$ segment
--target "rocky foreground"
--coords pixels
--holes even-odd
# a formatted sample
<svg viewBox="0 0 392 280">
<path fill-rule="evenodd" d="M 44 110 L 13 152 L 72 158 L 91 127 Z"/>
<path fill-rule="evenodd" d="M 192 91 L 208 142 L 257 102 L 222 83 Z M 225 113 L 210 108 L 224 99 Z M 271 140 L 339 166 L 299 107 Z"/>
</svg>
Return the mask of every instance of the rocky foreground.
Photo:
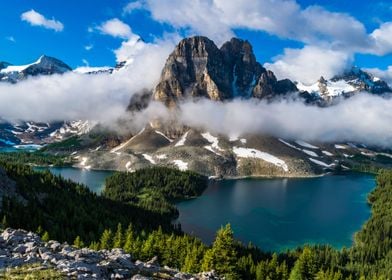
<svg viewBox="0 0 392 280">
<path fill-rule="evenodd" d="M 53 269 L 61 273 L 65 279 L 144 279 L 221 279 L 213 272 L 206 272 L 195 275 L 180 272 L 175 269 L 160 266 L 155 259 L 148 262 L 143 262 L 139 261 L 133 262 L 130 254 L 126 254 L 122 249 L 118 249 L 94 251 L 86 248 L 82 249 L 78 249 L 65 243 L 62 244 L 56 241 L 43 242 L 39 236 L 35 233 L 7 228 L 0 234 L 0 271 L 6 271 L 12 268 L 35 264 L 34 269 Z"/>
</svg>

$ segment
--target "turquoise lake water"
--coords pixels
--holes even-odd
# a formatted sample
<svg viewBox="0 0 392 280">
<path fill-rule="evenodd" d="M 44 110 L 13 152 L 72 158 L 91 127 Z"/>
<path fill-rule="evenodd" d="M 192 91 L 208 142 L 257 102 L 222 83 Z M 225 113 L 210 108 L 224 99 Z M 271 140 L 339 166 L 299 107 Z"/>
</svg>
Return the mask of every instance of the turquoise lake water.
<svg viewBox="0 0 392 280">
<path fill-rule="evenodd" d="M 184 231 L 196 235 L 206 242 L 212 242 L 216 231 L 222 224 L 231 223 L 236 238 L 246 243 L 251 242 L 264 250 L 275 251 L 282 251 L 309 243 L 316 244 L 329 244 L 337 248 L 344 246 L 348 247 L 352 244 L 353 234 L 360 229 L 363 224 L 370 216 L 370 209 L 366 202 L 367 195 L 375 186 L 374 176 L 358 173 L 347 173 L 343 175 L 331 175 L 315 178 L 293 179 L 246 179 L 213 181 L 201 197 L 178 203 L 180 214 L 179 221 Z M 105 178 L 113 172 L 107 171 L 84 170 L 68 167 L 66 168 L 49 168 L 53 173 L 86 185 L 93 191 L 97 193 L 102 191 Z"/>
<path fill-rule="evenodd" d="M 329 244 L 337 248 L 344 246 L 348 247 L 352 244 L 353 234 L 360 229 L 363 224 L 369 217 L 370 209 L 366 201 L 367 195 L 375 186 L 374 177 L 366 174 L 350 173 L 343 175 L 334 175 L 315 178 L 299 179 L 254 179 L 226 180 L 214 182 L 210 186 L 200 198 L 182 202 L 177 205 L 180 212 L 179 221 L 184 231 L 199 236 L 206 242 L 212 242 L 216 229 L 227 223 L 231 223 L 235 236 L 246 243 L 251 242 L 264 250 L 273 251 L 281 251 L 308 243 L 319 244 Z"/>
</svg>

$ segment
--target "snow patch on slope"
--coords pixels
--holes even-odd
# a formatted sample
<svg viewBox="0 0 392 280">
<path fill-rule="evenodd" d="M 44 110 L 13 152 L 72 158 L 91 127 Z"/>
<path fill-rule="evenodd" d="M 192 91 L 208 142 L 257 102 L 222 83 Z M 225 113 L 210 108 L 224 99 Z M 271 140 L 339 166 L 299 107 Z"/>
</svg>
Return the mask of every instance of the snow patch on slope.
<svg viewBox="0 0 392 280">
<path fill-rule="evenodd" d="M 306 154 L 311 156 L 314 157 L 318 157 L 318 155 L 314 152 L 309 150 L 303 149 L 302 148 L 302 152 L 306 153 Z"/>
<path fill-rule="evenodd" d="M 157 130 L 155 130 L 155 134 L 156 133 L 162 136 L 168 140 L 169 142 L 173 142 L 175 140 L 168 138 L 170 137 L 168 137 L 163 133 Z"/>
<path fill-rule="evenodd" d="M 189 132 L 188 130 L 180 139 L 175 145 L 175 147 L 184 146 L 187 136 Z"/>
<path fill-rule="evenodd" d="M 280 167 L 286 172 L 288 171 L 288 167 L 286 163 L 282 160 L 270 154 L 255 149 L 239 147 L 233 147 L 233 151 L 238 157 L 247 158 L 256 158 L 261 159 L 268 162 Z"/>
<path fill-rule="evenodd" d="M 177 166 L 179 170 L 184 171 L 188 170 L 188 163 L 185 162 L 181 160 L 173 160 L 172 162 Z"/>
<path fill-rule="evenodd" d="M 312 145 L 304 141 L 300 140 L 296 140 L 295 142 L 299 145 L 306 148 L 315 149 L 319 149 L 319 147 Z"/>
<path fill-rule="evenodd" d="M 145 128 L 142 129 L 142 130 L 138 132 L 135 136 L 131 137 L 130 139 L 123 143 L 118 146 L 115 147 L 109 152 L 114 153 L 115 153 L 124 147 L 129 143 L 137 136 L 144 132 Z"/>
<path fill-rule="evenodd" d="M 335 165 L 334 163 L 330 164 L 328 164 L 324 162 L 311 158 L 309 158 L 309 160 L 318 165 L 329 168 L 329 167 L 333 167 Z"/>
<path fill-rule="evenodd" d="M 212 135 L 208 132 L 204 133 L 202 133 L 201 136 L 206 139 L 210 144 L 211 142 L 211 147 L 214 149 L 221 151 L 223 151 L 224 150 L 219 147 L 219 142 L 218 138 Z"/>
<path fill-rule="evenodd" d="M 152 164 L 156 164 L 156 163 L 152 156 L 147 154 L 142 154 L 144 158 Z"/>
</svg>

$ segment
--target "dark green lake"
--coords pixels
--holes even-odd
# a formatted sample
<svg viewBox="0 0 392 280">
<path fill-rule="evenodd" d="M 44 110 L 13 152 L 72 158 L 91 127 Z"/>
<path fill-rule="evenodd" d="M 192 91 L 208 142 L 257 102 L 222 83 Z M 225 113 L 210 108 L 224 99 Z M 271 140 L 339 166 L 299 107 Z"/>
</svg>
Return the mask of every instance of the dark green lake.
<svg viewBox="0 0 392 280">
<path fill-rule="evenodd" d="M 236 237 L 246 243 L 251 242 L 264 250 L 281 251 L 308 243 L 317 244 L 329 244 L 337 248 L 351 246 L 354 233 L 359 230 L 370 214 L 370 209 L 366 202 L 367 194 L 375 187 L 375 180 L 373 176 L 356 173 L 350 173 L 343 175 L 333 175 L 315 178 L 297 179 L 255 179 L 225 180 L 212 183 L 200 198 L 178 203 L 180 214 L 179 220 L 184 231 L 196 235 L 206 242 L 212 242 L 215 232 L 222 224 L 231 223 Z"/>
<path fill-rule="evenodd" d="M 307 243 L 318 244 L 329 244 L 337 248 L 351 245 L 354 233 L 359 230 L 365 221 L 369 218 L 370 210 L 366 202 L 367 195 L 375 186 L 374 176 L 358 173 L 347 173 L 343 175 L 331 175 L 314 178 L 292 179 L 249 179 L 213 181 L 200 198 L 177 203 L 180 213 L 179 221 L 184 231 L 196 235 L 206 242 L 211 242 L 217 229 L 227 223 L 231 223 L 236 238 L 246 243 L 251 242 L 264 250 L 279 251 L 303 245 Z M 105 178 L 113 172 L 107 171 L 86 170 L 67 167 L 65 168 L 49 168 L 53 173 L 86 185 L 93 191 L 97 193 L 102 191 Z"/>
</svg>

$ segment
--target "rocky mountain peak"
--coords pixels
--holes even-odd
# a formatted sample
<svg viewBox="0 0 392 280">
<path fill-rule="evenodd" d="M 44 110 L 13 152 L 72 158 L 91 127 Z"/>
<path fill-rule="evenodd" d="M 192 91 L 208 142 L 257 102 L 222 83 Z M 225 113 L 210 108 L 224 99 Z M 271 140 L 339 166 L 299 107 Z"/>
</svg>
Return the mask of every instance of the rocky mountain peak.
<svg viewBox="0 0 392 280">
<path fill-rule="evenodd" d="M 356 91 L 365 91 L 376 94 L 381 94 L 388 93 L 392 92 L 392 90 L 386 82 L 376 77 L 369 73 L 364 71 L 359 68 L 355 66 L 345 72 L 341 75 L 336 75 L 330 80 L 334 82 L 339 81 L 345 81 L 356 89 Z"/>
<path fill-rule="evenodd" d="M 288 80 L 283 82 L 277 80 L 273 73 L 265 69 L 256 60 L 251 44 L 247 41 L 235 38 L 223 44 L 220 50 L 211 39 L 199 36 L 183 39 L 176 47 L 167 60 L 162 72 L 160 80 L 154 91 L 153 98 L 164 103 L 169 106 L 175 105 L 177 101 L 189 98 L 207 98 L 212 100 L 221 101 L 236 98 L 248 98 L 253 97 L 260 98 L 269 97 L 275 94 L 285 93 L 292 90 L 296 90 L 295 85 Z"/>
</svg>

